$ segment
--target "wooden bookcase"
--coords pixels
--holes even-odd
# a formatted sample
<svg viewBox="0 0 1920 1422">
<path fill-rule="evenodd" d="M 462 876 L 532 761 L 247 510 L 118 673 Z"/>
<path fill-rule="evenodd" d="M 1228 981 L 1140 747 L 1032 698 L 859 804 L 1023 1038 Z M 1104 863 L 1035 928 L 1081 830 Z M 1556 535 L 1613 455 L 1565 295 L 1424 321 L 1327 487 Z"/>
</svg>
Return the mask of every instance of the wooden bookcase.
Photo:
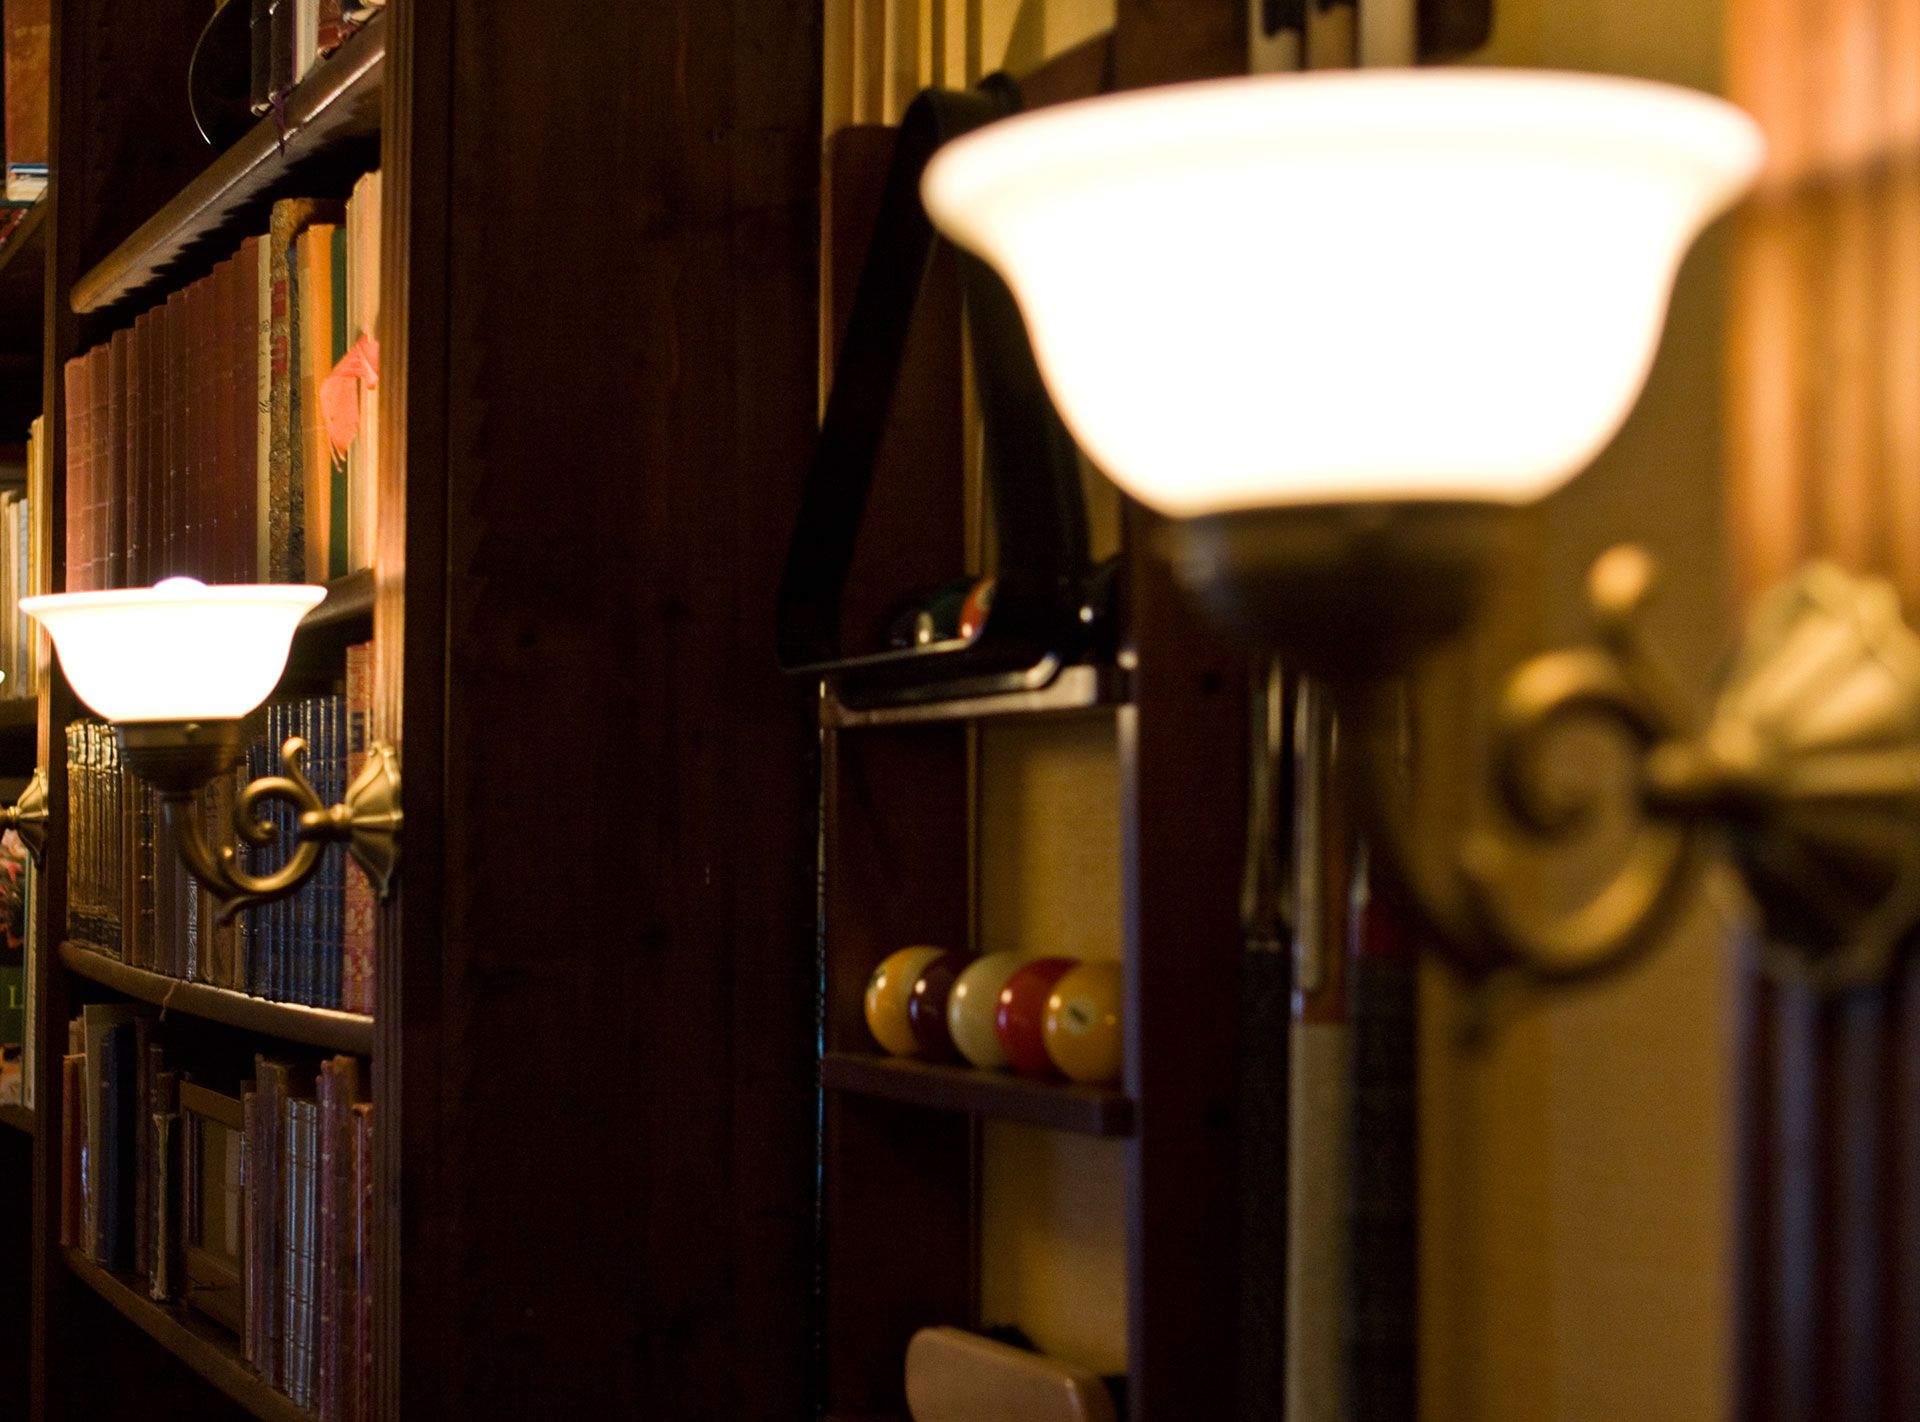
<svg viewBox="0 0 1920 1422">
<path fill-rule="evenodd" d="M 371 1054 L 380 1242 L 374 1415 L 383 1421 L 633 1413 L 691 1419 L 897 1416 L 900 1330 L 910 1321 L 978 1322 L 972 1235 L 980 1122 L 1004 1121 L 1115 1142 L 1125 1155 L 1128 1393 L 1133 1419 L 1222 1414 L 1233 1387 L 1232 1049 L 1246 696 L 1243 665 L 1198 631 L 1145 552 L 1151 530 L 1129 520 L 1122 661 L 1020 710 L 1029 718 L 1090 717 L 1110 732 L 1124 818 L 1124 944 L 1132 1036 L 1121 1090 L 1030 1089 L 875 1061 L 849 1025 L 846 984 L 872 967 L 841 949 L 850 931 L 894 935 L 885 905 L 921 894 L 931 931 L 966 938 L 969 745 L 985 707 L 821 723 L 818 698 L 776 668 L 773 597 L 817 423 L 823 14 L 788 1 L 396 0 L 271 127 L 216 156 L 191 131 L 180 89 L 203 3 L 54 0 L 54 183 L 37 222 L 38 373 L 53 469 L 62 469 L 62 364 L 112 331 L 135 299 L 191 279 L 277 195 L 333 190 L 376 160 L 383 173 L 380 539 L 371 576 L 338 587 L 300 635 L 296 660 L 319 667 L 370 629 L 376 643 L 374 731 L 402 749 L 407 823 L 401 891 L 379 917 L 379 996 L 371 1020 L 176 988 L 43 935 L 32 1189 L 31 1416 L 59 1422 L 107 1416 L 299 1418 L 218 1336 L 59 1247 L 59 1045 L 77 1002 L 153 998 L 220 1039 Z M 1242 13 L 1224 0 L 1120 0 L 1112 41 L 1046 82 L 1070 94 L 1226 71 L 1242 63 Z M 43 930 L 65 922 L 63 728 L 79 709 L 56 677 L 38 706 L 38 751 L 54 791 Z M 815 870 L 822 783 L 837 874 L 822 956 Z M 928 1240 L 919 1251 L 879 1247 L 880 1210 Z M 59 587 L 63 491 L 57 479 L 43 530 Z M 854 778 L 879 797 L 865 833 L 843 804 Z M 23 245 L 0 269 L 0 320 L 12 308 Z"/>
<path fill-rule="evenodd" d="M 184 987 L 58 941 L 66 915 L 64 727 L 80 710 L 56 678 L 24 733 L 53 777 L 51 835 L 33 1130 L 31 1329 L 21 1320 L 36 1419 L 302 1417 L 241 1362 L 234 1341 L 59 1246 L 60 1046 L 77 1003 L 143 999 L 238 1050 L 289 1044 L 369 1054 L 376 1114 L 379 1239 L 375 1417 L 602 1416 L 610 1398 L 676 1417 L 798 1416 L 805 1410 L 813 1118 L 809 912 L 813 745 L 805 697 L 776 672 L 770 596 L 811 432 L 819 17 L 775 0 L 626 6 L 394 0 L 270 118 L 221 155 L 203 146 L 188 120 L 184 76 L 207 0 L 53 0 L 53 190 L 0 262 L 0 412 L 45 413 L 51 468 L 64 469 L 63 362 L 107 337 L 137 305 L 197 277 L 283 195 L 336 193 L 368 166 L 383 170 L 380 536 L 372 574 L 338 584 L 299 635 L 291 675 L 326 674 L 349 641 L 376 640 L 374 732 L 401 747 L 407 823 L 402 889 L 378 920 L 379 998 L 370 1019 Z M 41 531 L 60 588 L 64 490 L 58 479 Z"/>
<path fill-rule="evenodd" d="M 1154 557 L 1152 519 L 1129 508 L 1120 535 L 1119 650 L 1112 664 L 1073 667 L 1040 692 L 855 710 L 841 704 L 831 677 L 819 702 L 822 768 L 820 999 L 822 1028 L 821 1391 L 826 1418 L 841 1422 L 906 1419 L 902 1366 L 908 1339 L 920 1327 L 1019 1324 L 987 1299 L 992 1170 L 993 1130 L 1006 1126 L 1119 1143 L 1124 1205 L 1124 1414 L 1135 1420 L 1235 1415 L 1240 1205 L 1234 1138 L 1242 935 L 1237 916 L 1245 834 L 1248 691 L 1246 658 L 1204 630 Z M 1038 728 L 1071 723 L 1119 788 L 1118 942 L 1094 947 L 1123 961 L 1127 1017 L 1124 1083 L 1106 1090 L 884 1056 L 864 1025 L 861 996 L 869 973 L 887 952 L 913 942 L 989 952 L 984 936 L 983 827 L 998 815 L 984 738 L 1011 726 Z M 968 501 L 958 310 L 938 283 L 923 296 L 878 462 L 848 603 L 861 608 L 965 565 L 962 531 Z M 1120 3 L 1113 31 L 1056 55 L 1023 78 L 1028 105 L 1245 67 L 1242 19 L 1233 5 Z M 842 335 L 891 148 L 891 129 L 860 121 L 827 134 L 822 241 L 827 333 Z M 855 42 L 846 63 L 855 119 L 900 111 L 910 89 Z M 1047 1222 L 1094 1251 L 1099 1229 L 1056 1217 Z"/>
</svg>

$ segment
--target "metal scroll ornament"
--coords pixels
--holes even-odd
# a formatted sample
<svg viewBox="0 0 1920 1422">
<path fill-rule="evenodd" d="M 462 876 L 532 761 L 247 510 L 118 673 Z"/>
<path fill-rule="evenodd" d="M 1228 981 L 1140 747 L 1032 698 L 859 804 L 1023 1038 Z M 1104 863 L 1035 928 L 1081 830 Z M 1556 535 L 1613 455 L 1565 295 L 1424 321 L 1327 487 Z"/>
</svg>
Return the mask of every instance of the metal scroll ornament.
<svg viewBox="0 0 1920 1422">
<path fill-rule="evenodd" d="M 1892 587 L 1818 563 L 1762 602 L 1703 727 L 1643 646 L 1637 614 L 1654 582 L 1654 563 L 1643 550 L 1615 548 L 1596 563 L 1589 583 L 1598 644 L 1539 655 L 1510 677 L 1493 730 L 1495 785 L 1509 822 L 1471 838 L 1451 869 L 1387 822 L 1381 840 L 1464 966 L 1484 972 L 1509 967 L 1537 980 L 1568 981 L 1613 971 L 1656 942 L 1681 903 L 1708 834 L 1723 833 L 1758 907 L 1775 974 L 1832 988 L 1881 980 L 1920 920 L 1920 637 L 1903 623 Z M 1550 745 L 1564 725 L 1592 719 L 1622 732 L 1634 748 L 1638 777 L 1630 842 L 1603 887 L 1572 909 L 1531 914 L 1510 907 L 1520 847 L 1571 841 L 1592 826 L 1598 792 L 1575 792 L 1548 773 Z"/>
<path fill-rule="evenodd" d="M 351 783 L 341 804 L 327 805 L 305 775 L 307 741 L 293 736 L 281 748 L 283 775 L 258 778 L 246 785 L 236 801 L 233 819 L 236 834 L 249 845 L 263 848 L 274 839 L 274 825 L 261 813 L 267 801 L 282 800 L 297 811 L 295 848 L 280 868 L 256 876 L 241 867 L 238 849 L 228 844 L 213 852 L 203 835 L 193 793 L 161 793 L 162 808 L 190 872 L 221 901 L 220 920 L 228 921 L 243 908 L 293 893 L 311 876 L 327 844 L 340 842 L 366 873 L 378 899 L 388 899 L 398 862 L 398 840 L 402 825 L 397 751 L 384 741 L 370 743 L 366 765 Z"/>
</svg>

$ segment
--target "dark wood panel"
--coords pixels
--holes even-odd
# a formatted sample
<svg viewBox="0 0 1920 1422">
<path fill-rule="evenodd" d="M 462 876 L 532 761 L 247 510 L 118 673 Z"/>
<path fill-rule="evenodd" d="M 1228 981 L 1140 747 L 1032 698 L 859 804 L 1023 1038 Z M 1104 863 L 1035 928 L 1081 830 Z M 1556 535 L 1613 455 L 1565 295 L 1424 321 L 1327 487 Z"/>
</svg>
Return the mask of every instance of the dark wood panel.
<svg viewBox="0 0 1920 1422">
<path fill-rule="evenodd" d="M 27 1136 L 32 1136 L 35 1132 L 35 1112 L 21 1105 L 0 1105 L 0 1124 Z M 23 1199 L 23 1213 L 26 1202 Z"/>
<path fill-rule="evenodd" d="M 1247 689 L 1245 656 L 1223 645 L 1185 602 L 1157 558 L 1154 519 L 1130 505 L 1127 520 L 1126 635 L 1139 658 L 1131 707 L 1121 711 L 1128 982 L 1127 1090 L 1137 1103 L 1139 1125 L 1129 1147 L 1129 1415 L 1138 1422 L 1173 1416 L 1234 1416 L 1238 1190 L 1233 1139 L 1241 935 L 1237 914 L 1246 817 Z M 1244 72 L 1247 63 L 1244 6 L 1235 0 L 1118 0 L 1112 57 L 1113 85 L 1126 88 Z M 1205 1050 L 1195 1050 L 1196 1023 L 1207 1023 Z"/>
<path fill-rule="evenodd" d="M 73 310 L 86 315 L 181 283 L 229 253 L 238 238 L 265 230 L 268 208 L 276 196 L 344 193 L 353 175 L 377 162 L 386 44 L 386 16 L 378 15 L 312 72 L 283 104 L 281 113 L 261 119 L 243 138 L 219 156 L 74 284 L 70 299 Z M 184 70 L 180 87 L 184 107 Z"/>
<path fill-rule="evenodd" d="M 821 1061 L 822 1085 L 828 1090 L 871 1096 L 934 1110 L 1021 1123 L 1069 1133 L 1114 1137 L 1130 1134 L 1133 1124 L 1132 1102 L 1119 1090 L 1033 1080 L 1008 1073 L 858 1052 L 828 1053 Z"/>
<path fill-rule="evenodd" d="M 404 148 L 405 340 L 405 671 L 409 854 L 399 957 L 401 1279 L 399 1416 L 598 1415 L 609 1404 L 685 1419 L 801 1416 L 805 1405 L 812 1157 L 812 697 L 776 671 L 772 595 L 816 416 L 814 231 L 819 154 L 817 13 L 773 0 L 682 0 L 642 6 L 417 0 L 389 18 L 410 24 Z M 384 526 L 375 625 L 385 642 L 393 567 Z M 394 1063 L 376 1059 L 384 1134 Z M 382 690 L 383 730 L 394 725 L 392 681 Z"/>
<path fill-rule="evenodd" d="M 160 1005 L 165 1009 L 282 1039 L 366 1056 L 373 1051 L 374 1019 L 370 1016 L 296 1004 L 276 1002 L 204 983 L 187 981 L 137 968 L 79 943 L 62 943 L 58 960 L 72 972 L 128 996 Z"/>
</svg>

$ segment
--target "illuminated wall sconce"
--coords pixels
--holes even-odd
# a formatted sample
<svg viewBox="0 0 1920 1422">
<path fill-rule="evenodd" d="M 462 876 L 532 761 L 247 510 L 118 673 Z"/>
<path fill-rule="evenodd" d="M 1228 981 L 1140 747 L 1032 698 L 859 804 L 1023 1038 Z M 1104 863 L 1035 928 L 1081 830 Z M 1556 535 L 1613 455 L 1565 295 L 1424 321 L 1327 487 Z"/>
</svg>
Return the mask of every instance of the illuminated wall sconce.
<svg viewBox="0 0 1920 1422">
<path fill-rule="evenodd" d="M 1167 552 L 1179 579 L 1220 623 L 1327 683 L 1355 737 L 1375 850 L 1420 906 L 1453 963 L 1475 976 L 1502 969 L 1559 982 L 1614 969 L 1653 941 L 1690 878 L 1704 831 L 1725 828 L 1774 937 L 1795 945 L 1795 968 L 1832 981 L 1877 974 L 1920 916 L 1920 639 L 1902 625 L 1891 589 L 1818 567 L 1762 608 L 1709 721 L 1697 729 L 1636 642 L 1633 614 L 1653 580 L 1646 555 L 1617 549 L 1593 573 L 1601 646 L 1540 656 L 1511 677 L 1493 727 L 1495 783 L 1504 822 L 1444 844 L 1412 831 L 1389 769 L 1389 682 L 1474 617 L 1522 507 L 1570 480 L 1614 437 L 1648 378 L 1680 261 L 1700 231 L 1751 185 L 1765 153 L 1756 124 L 1722 100 L 1637 80 L 1488 69 L 1239 78 L 1109 96 L 1006 119 L 950 143 L 929 164 L 922 195 L 938 228 L 997 268 L 1019 300 L 1049 392 L 1084 451 L 1126 491 L 1171 518 Z M 1613 879 L 1576 910 L 1534 913 L 1518 902 L 1515 850 L 1577 836 L 1590 807 L 1554 790 L 1546 733 L 1579 714 L 1610 719 L 1638 747 L 1637 827 Z"/>
<path fill-rule="evenodd" d="M 279 870 L 256 876 L 241 869 L 236 848 L 208 846 L 192 805 L 201 787 L 233 766 L 243 749 L 244 719 L 270 695 L 286 666 L 294 632 L 304 614 L 325 598 L 324 588 L 292 585 L 207 586 L 188 578 L 171 578 L 151 588 L 27 597 L 20 606 L 48 630 L 75 695 L 115 728 L 123 762 L 155 790 L 188 870 L 222 902 L 222 917 L 293 892 L 314 872 L 327 843 L 344 843 L 382 900 L 388 897 L 397 868 L 402 815 L 397 751 L 384 741 L 369 744 L 367 762 L 340 804 L 325 805 L 303 773 L 307 744 L 291 737 L 281 747 L 282 774 L 249 782 L 235 803 L 234 830 L 250 846 L 271 842 L 273 827 L 258 814 L 263 802 L 282 799 L 298 811 L 296 848 Z"/>
</svg>

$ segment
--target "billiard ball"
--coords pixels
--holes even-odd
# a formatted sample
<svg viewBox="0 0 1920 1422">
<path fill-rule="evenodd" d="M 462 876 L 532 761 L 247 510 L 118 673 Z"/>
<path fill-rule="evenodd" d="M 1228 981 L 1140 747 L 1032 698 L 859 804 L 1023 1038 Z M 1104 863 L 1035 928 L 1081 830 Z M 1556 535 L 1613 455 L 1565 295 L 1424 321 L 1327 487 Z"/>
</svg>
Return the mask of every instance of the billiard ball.
<svg viewBox="0 0 1920 1422">
<path fill-rule="evenodd" d="M 975 1067 L 990 1068 L 1006 1066 L 1007 1058 L 999 1043 L 996 1026 L 1000 990 L 1023 961 L 1017 953 L 999 952 L 978 958 L 964 968 L 954 982 L 947 1002 L 947 1025 L 952 1042 L 963 1057 Z"/>
<path fill-rule="evenodd" d="M 923 969 L 912 985 L 908 1002 L 908 1021 L 921 1055 L 935 1061 L 952 1061 L 958 1054 L 948 1026 L 947 1016 L 950 995 L 958 977 L 970 960 L 967 955 L 955 951 L 943 954 Z"/>
<path fill-rule="evenodd" d="M 976 640 L 984 630 L 991 611 L 995 586 L 995 579 L 989 577 L 981 579 L 972 586 L 962 604 L 958 620 L 957 631 L 959 637 L 969 642 Z"/>
<path fill-rule="evenodd" d="M 997 1036 L 1010 1064 L 1023 1075 L 1046 1078 L 1054 1073 L 1045 1047 L 1044 1026 L 1047 1003 L 1055 984 L 1076 966 L 1076 960 L 1063 957 L 1045 957 L 1026 962 L 1010 976 L 999 994 L 996 1022 Z"/>
<path fill-rule="evenodd" d="M 1044 1023 L 1044 1046 L 1054 1066 L 1072 1081 L 1091 1084 L 1109 1084 L 1119 1079 L 1122 1065 L 1122 966 L 1116 961 L 1086 962 L 1060 978 L 1048 999 Z"/>
<path fill-rule="evenodd" d="M 864 1000 L 865 1018 L 870 1031 L 882 1048 L 893 1055 L 905 1056 L 914 1055 L 919 1046 L 908 1018 L 908 1007 L 913 984 L 930 964 L 944 954 L 946 950 L 930 946 L 913 946 L 898 950 L 883 960 L 869 977 Z"/>
</svg>

